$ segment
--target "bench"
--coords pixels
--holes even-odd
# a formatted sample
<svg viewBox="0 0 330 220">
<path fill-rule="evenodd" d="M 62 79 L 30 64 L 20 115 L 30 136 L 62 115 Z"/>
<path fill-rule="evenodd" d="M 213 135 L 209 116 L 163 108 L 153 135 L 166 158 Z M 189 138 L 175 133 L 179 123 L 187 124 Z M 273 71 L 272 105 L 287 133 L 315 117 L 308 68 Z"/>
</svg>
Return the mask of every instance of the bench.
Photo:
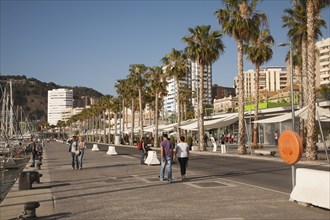
<svg viewBox="0 0 330 220">
<path fill-rule="evenodd" d="M 275 156 L 276 152 L 277 151 L 271 150 L 255 150 L 254 153 L 257 154 L 262 155 Z"/>
</svg>

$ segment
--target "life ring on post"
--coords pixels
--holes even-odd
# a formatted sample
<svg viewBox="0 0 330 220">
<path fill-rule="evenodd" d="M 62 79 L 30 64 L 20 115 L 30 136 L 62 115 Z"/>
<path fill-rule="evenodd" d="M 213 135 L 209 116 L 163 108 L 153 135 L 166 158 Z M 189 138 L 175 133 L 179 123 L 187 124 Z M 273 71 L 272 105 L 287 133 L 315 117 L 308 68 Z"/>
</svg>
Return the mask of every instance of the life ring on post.
<svg viewBox="0 0 330 220">
<path fill-rule="evenodd" d="M 303 147 L 302 140 L 296 132 L 290 130 L 286 130 L 281 133 L 281 134 L 278 141 L 278 150 L 283 161 L 287 164 L 288 164 L 292 165 L 296 163 L 301 159 L 303 152 Z"/>
</svg>

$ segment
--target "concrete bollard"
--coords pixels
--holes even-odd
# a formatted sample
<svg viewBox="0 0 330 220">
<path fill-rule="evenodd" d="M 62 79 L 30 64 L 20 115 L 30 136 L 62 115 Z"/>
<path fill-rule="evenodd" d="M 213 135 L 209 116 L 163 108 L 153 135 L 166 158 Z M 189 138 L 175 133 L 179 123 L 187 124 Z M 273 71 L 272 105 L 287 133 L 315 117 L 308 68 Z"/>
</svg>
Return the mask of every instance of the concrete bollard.
<svg viewBox="0 0 330 220">
<path fill-rule="evenodd" d="M 19 175 L 19 190 L 25 190 L 32 189 L 32 185 L 34 182 L 39 183 L 40 183 L 40 178 L 43 175 L 36 171 L 21 171 Z"/>
<path fill-rule="evenodd" d="M 290 195 L 290 200 L 301 202 L 328 209 L 330 209 L 330 171 L 317 170 L 304 168 L 298 168 L 296 171 L 296 184 L 293 190 Z"/>
<path fill-rule="evenodd" d="M 199 151 L 199 150 L 198 146 L 192 146 L 192 151 Z"/>
<path fill-rule="evenodd" d="M 225 144 L 221 144 L 221 153 L 226 154 L 227 152 L 226 145 Z"/>
<path fill-rule="evenodd" d="M 98 145 L 97 144 L 93 144 L 92 152 L 93 151 L 99 151 Z"/>
<path fill-rule="evenodd" d="M 107 154 L 110 155 L 117 155 L 117 153 L 114 146 L 109 146 L 108 149 Z"/>
<path fill-rule="evenodd" d="M 29 202 L 25 203 L 24 207 L 24 211 L 22 215 L 21 215 L 16 219 L 37 219 L 36 210 L 40 205 L 40 203 L 38 202 Z"/>
<path fill-rule="evenodd" d="M 160 162 L 157 157 L 157 152 L 155 151 L 150 151 L 152 150 L 148 151 L 148 155 L 145 161 L 145 164 L 150 165 L 159 165 L 160 163 Z"/>
</svg>

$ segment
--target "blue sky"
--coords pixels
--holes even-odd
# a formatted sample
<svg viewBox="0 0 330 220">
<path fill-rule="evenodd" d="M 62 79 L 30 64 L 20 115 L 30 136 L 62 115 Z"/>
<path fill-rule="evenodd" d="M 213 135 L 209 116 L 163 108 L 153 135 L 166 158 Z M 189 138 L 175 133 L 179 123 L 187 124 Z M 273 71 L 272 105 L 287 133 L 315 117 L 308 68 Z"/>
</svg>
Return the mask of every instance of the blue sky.
<svg viewBox="0 0 330 220">
<path fill-rule="evenodd" d="M 60 85 L 90 87 L 104 94 L 116 95 L 114 84 L 117 80 L 126 78 L 130 64 L 144 64 L 148 66 L 161 66 L 160 60 L 173 48 L 182 50 L 186 46 L 181 40 L 188 32 L 188 28 L 200 25 L 211 25 L 213 31 L 220 28 L 213 13 L 223 5 L 220 0 L 183 0 L 179 1 L 173 0 L 155 1 L 129 0 L 115 1 L 111 0 L 95 1 L 81 1 L 77 0 L 69 1 L 60 0 L 30 1 L 1 0 L 0 16 L 0 69 L 1 75 L 24 75 L 35 78 L 44 82 L 53 82 Z M 231 87 L 233 86 L 233 79 L 237 74 L 237 47 L 234 40 L 225 36 L 223 40 L 225 51 L 213 65 L 213 84 Z M 264 0 L 257 9 L 266 13 L 270 24 L 270 28 L 276 44 L 287 41 L 287 30 L 282 28 L 282 22 L 283 10 L 291 6 L 290 0 Z M 289 48 L 273 46 L 274 58 L 265 65 L 269 66 L 285 66 L 284 58 Z M 330 14 L 329 9 L 322 11 L 322 16 L 329 28 Z M 253 65 L 245 60 L 244 65 L 244 70 L 253 69 Z M 330 37 L 329 29 L 323 31 L 323 38 Z"/>
</svg>

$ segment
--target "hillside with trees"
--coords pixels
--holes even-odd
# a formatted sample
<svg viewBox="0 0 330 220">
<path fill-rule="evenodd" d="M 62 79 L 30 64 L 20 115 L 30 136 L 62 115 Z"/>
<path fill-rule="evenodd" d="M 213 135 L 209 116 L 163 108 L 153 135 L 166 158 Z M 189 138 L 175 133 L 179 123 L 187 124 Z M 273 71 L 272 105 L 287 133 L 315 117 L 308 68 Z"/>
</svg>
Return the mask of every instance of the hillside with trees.
<svg viewBox="0 0 330 220">
<path fill-rule="evenodd" d="M 1 94 L 1 98 L 3 95 L 5 87 L 9 93 L 9 82 L 12 81 L 12 89 L 13 93 L 14 107 L 21 106 L 24 112 L 28 117 L 31 121 L 38 120 L 43 121 L 47 120 L 47 104 L 48 90 L 56 89 L 60 88 L 73 89 L 73 96 L 74 100 L 80 99 L 81 97 L 86 96 L 91 97 L 97 99 L 104 95 L 93 89 L 85 87 L 77 87 L 79 86 L 71 87 L 58 85 L 52 82 L 48 83 L 40 81 L 34 78 L 28 78 L 24 75 L 20 76 L 7 75 L 5 76 L 0 76 Z"/>
</svg>

